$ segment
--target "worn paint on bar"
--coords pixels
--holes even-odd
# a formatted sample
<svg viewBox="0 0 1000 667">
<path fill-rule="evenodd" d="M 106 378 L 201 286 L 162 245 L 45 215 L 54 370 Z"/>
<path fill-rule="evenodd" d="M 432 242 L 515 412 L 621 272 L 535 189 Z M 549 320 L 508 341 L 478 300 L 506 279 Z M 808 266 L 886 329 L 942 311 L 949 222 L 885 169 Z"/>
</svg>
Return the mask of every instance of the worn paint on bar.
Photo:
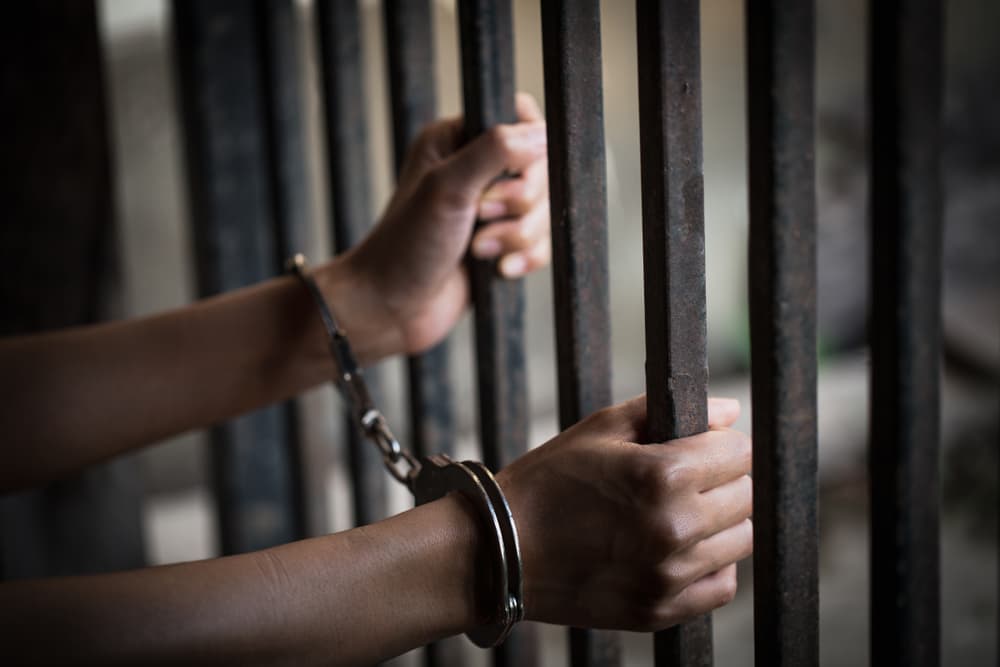
<svg viewBox="0 0 1000 667">
<path fill-rule="evenodd" d="M 937 0 L 882 0 L 871 3 L 871 93 L 872 115 L 871 214 L 872 250 L 871 352 L 872 368 L 870 467 L 872 515 L 871 532 L 871 664 L 928 667 L 940 665 L 939 482 L 939 371 L 941 344 L 942 193 L 940 163 L 942 96 L 942 3 Z"/>
<path fill-rule="evenodd" d="M 703 432 L 707 429 L 707 378 L 703 186 L 699 14 L 698 0 L 637 0 L 639 84 L 646 337 L 646 371 L 649 441 L 658 442 Z M 655 660 L 657 665 L 707 666 L 712 664 L 711 620 L 707 615 L 655 634 Z"/>
<path fill-rule="evenodd" d="M 276 252 L 270 219 L 271 203 L 263 113 L 261 109 L 260 44 L 254 7 L 252 3 L 179 1 L 172 5 L 185 136 L 199 293 L 202 297 L 242 287 L 273 277 Z M 272 406 L 211 428 L 214 489 L 219 515 L 222 553 L 249 552 L 298 538 L 294 481 L 281 406 Z"/>
<path fill-rule="evenodd" d="M 599 0 L 555 0 L 541 4 L 548 141 L 554 292 L 560 428 L 564 430 L 591 413 L 611 403 L 610 307 L 609 296 L 605 156 Z M 621 648 L 618 633 L 574 628 L 570 630 L 570 663 L 575 667 L 603 667 L 621 664 Z"/>
<path fill-rule="evenodd" d="M 469 267 L 474 313 L 479 401 L 479 426 L 484 462 L 491 470 L 497 470 L 527 450 L 527 390 L 523 334 L 524 295 L 522 281 L 501 279 L 497 273 L 496 262 L 470 258 Z M 497 124 L 516 122 L 513 56 L 512 10 L 510 0 L 458 0 L 458 11 L 466 137 L 470 139 Z M 531 626 L 518 626 L 505 643 L 494 651 L 497 667 L 531 665 L 537 662 L 537 648 Z"/>
<path fill-rule="evenodd" d="M 749 265 L 754 463 L 754 575 L 755 651 L 756 665 L 805 666 L 818 664 L 818 588 L 816 371 L 816 216 L 814 176 L 814 11 L 812 3 L 789 0 L 753 0 L 747 4 L 747 32 L 750 217 Z"/>
<path fill-rule="evenodd" d="M 319 33 L 319 49 L 325 118 L 329 185 L 332 219 L 332 237 L 335 253 L 343 252 L 361 240 L 372 223 L 371 187 L 368 169 L 368 115 L 364 91 L 359 0 L 317 0 L 316 11 Z M 387 477 L 379 453 L 361 434 L 348 412 L 345 422 L 351 476 L 355 524 L 364 525 L 388 516 Z M 369 388 L 378 404 L 378 386 L 376 374 L 369 369 L 365 374 Z"/>
</svg>

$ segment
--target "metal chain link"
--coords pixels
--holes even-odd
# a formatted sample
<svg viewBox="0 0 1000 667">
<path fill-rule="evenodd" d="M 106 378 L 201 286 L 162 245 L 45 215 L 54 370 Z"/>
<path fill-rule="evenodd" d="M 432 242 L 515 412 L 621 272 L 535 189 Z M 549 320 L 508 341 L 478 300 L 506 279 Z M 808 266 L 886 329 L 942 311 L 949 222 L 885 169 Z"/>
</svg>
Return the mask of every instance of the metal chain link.
<svg viewBox="0 0 1000 667">
<path fill-rule="evenodd" d="M 335 319 L 314 279 L 307 271 L 307 260 L 300 252 L 287 261 L 287 270 L 295 275 L 306 287 L 318 308 L 327 335 L 330 352 L 338 371 L 336 382 L 348 402 L 359 429 L 380 451 L 384 466 L 391 476 L 412 491 L 413 482 L 420 470 L 421 464 L 413 454 L 403 449 L 389 427 L 383 414 L 376 408 L 346 335 Z"/>
</svg>

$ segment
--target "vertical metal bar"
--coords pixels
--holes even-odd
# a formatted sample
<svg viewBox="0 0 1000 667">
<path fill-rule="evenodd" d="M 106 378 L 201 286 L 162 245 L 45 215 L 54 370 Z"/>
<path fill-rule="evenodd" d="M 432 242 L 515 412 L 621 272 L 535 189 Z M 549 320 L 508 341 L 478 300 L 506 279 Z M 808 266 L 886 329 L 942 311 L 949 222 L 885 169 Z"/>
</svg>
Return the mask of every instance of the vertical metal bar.
<svg viewBox="0 0 1000 667">
<path fill-rule="evenodd" d="M 524 286 L 520 280 L 503 280 L 497 276 L 496 262 L 469 258 L 474 315 L 479 397 L 479 427 L 485 465 L 496 471 L 527 449 L 527 389 L 523 343 Z M 466 138 L 472 138 L 496 124 L 516 122 L 513 56 L 512 10 L 510 0 L 459 0 L 458 7 Z M 496 652 L 496 665 L 534 665 L 537 659 L 535 642 L 529 626 L 520 626 Z"/>
<path fill-rule="evenodd" d="M 268 153 L 268 172 L 272 195 L 271 199 L 275 255 L 273 259 L 273 270 L 276 275 L 284 271 L 284 261 L 293 254 L 305 250 L 309 243 L 309 199 L 305 144 L 304 111 L 297 17 L 294 0 L 256 0 L 257 21 L 261 46 L 261 82 L 262 104 Z M 297 537 L 306 537 L 310 523 L 309 505 L 303 466 L 301 416 L 295 399 L 281 406 L 289 459 Z"/>
<path fill-rule="evenodd" d="M 707 429 L 707 381 L 705 279 L 699 13 L 698 0 L 637 0 L 641 164 L 646 335 L 648 428 L 650 441 L 659 442 L 702 432 Z M 655 634 L 655 660 L 657 665 L 708 666 L 712 664 L 711 620 L 708 615 Z"/>
<path fill-rule="evenodd" d="M 595 410 L 611 404 L 610 304 L 608 273 L 607 217 L 600 16 L 600 0 L 550 0 L 541 4 L 546 106 L 547 110 L 550 198 L 552 229 L 553 269 L 560 426 L 564 430 Z M 569 635 L 570 661 L 574 667 L 603 667 L 621 664 L 621 646 L 617 633 L 572 628 Z"/>
<path fill-rule="evenodd" d="M 933 666 L 940 664 L 938 468 L 939 446 L 939 371 L 941 332 L 942 195 L 940 177 L 940 125 L 942 101 L 942 6 L 938 0 L 883 0 L 871 3 L 871 76 L 872 130 L 871 199 L 872 265 L 871 342 L 872 369 L 870 467 L 872 513 L 871 532 L 871 664 Z"/>
<path fill-rule="evenodd" d="M 816 372 L 816 224 L 814 180 L 814 3 L 791 0 L 748 0 L 746 9 L 747 41 L 750 220 L 749 265 L 754 462 L 754 577 L 755 653 L 757 665 L 818 665 L 818 584 Z"/>
<path fill-rule="evenodd" d="M 319 0 L 316 5 L 324 98 L 328 167 L 332 217 L 332 236 L 336 252 L 343 252 L 361 240 L 372 222 L 368 146 L 367 112 L 364 93 L 359 0 Z M 349 462 L 354 483 L 353 494 L 355 521 L 359 526 L 385 517 L 388 513 L 386 475 L 377 451 L 366 442 L 349 417 L 347 423 Z M 375 374 L 369 371 L 368 384 L 374 394 L 378 389 Z"/>
<path fill-rule="evenodd" d="M 384 0 L 385 37 L 393 131 L 394 162 L 397 176 L 402 168 L 407 148 L 417 136 L 422 127 L 435 119 L 437 106 L 434 70 L 433 13 L 430 0 Z M 411 443 L 415 453 L 420 456 L 436 453 L 452 453 L 454 436 L 453 408 L 449 378 L 449 347 L 446 340 L 431 349 L 408 359 L 408 375 Z M 459 639 L 446 639 L 429 645 L 425 648 L 424 663 L 429 667 L 457 666 L 464 663 Z"/>
<path fill-rule="evenodd" d="M 392 114 L 395 167 L 398 175 L 404 161 L 406 149 L 417 136 L 422 127 L 434 120 L 436 115 L 436 95 L 431 0 L 386 0 L 384 4 L 385 31 Z M 443 342 L 421 355 L 409 357 L 408 363 L 411 439 L 414 451 L 419 455 L 451 451 L 454 436 L 447 342 Z"/>
<path fill-rule="evenodd" d="M 116 253 L 111 142 L 97 5 L 95 1 L 53 0 L 42 3 L 21 3 L 7 7 L 0 28 L 0 173 L 0 201 L 4 202 L 0 232 L 0 264 L 5 268 L 0 287 L 0 336 L 32 334 L 40 331 L 90 323 L 110 316 L 117 290 L 119 258 Z M 53 482 L 40 489 L 0 495 L 0 579 L 86 574 L 140 567 L 145 564 L 141 511 L 142 483 L 134 456 L 91 467 L 70 479 Z M 20 437 L 16 430 L 3 434 L 12 447 Z M 9 382 L 17 384 L 9 368 L 2 368 Z"/>
<path fill-rule="evenodd" d="M 275 252 L 270 216 L 271 206 L 260 95 L 259 48 L 254 5 L 233 0 L 179 0 L 172 5 L 184 126 L 199 289 L 203 297 L 257 282 L 273 275 Z M 291 467 L 281 407 L 273 406 L 212 428 L 212 454 L 216 501 L 219 509 L 221 545 L 224 553 L 251 551 L 296 539 L 297 523 Z"/>
</svg>

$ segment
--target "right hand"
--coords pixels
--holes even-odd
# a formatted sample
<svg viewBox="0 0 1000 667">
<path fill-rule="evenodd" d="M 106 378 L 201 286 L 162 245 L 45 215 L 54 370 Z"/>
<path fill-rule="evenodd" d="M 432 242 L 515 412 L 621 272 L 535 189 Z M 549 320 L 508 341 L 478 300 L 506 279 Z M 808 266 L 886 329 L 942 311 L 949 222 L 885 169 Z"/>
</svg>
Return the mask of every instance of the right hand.
<svg viewBox="0 0 1000 667">
<path fill-rule="evenodd" d="M 736 592 L 736 562 L 752 553 L 752 523 L 751 444 L 749 436 L 728 428 L 739 415 L 739 404 L 733 400 L 709 399 L 709 432 L 660 444 L 640 445 L 646 422 L 646 396 L 597 412 L 511 464 L 497 475 L 511 506 L 518 529 L 522 553 L 526 619 L 579 627 L 651 631 L 666 628 L 731 602 Z"/>
</svg>

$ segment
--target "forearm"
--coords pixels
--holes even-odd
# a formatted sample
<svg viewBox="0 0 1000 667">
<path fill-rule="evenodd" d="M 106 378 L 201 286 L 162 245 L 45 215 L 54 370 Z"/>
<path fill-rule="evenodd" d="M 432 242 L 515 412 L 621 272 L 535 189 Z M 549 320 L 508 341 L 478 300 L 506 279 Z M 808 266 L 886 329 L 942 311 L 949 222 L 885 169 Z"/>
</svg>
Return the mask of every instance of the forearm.
<svg viewBox="0 0 1000 667">
<path fill-rule="evenodd" d="M 304 288 L 291 278 L 280 278 L 156 316 L 0 341 L 0 387 L 5 399 L 0 405 L 0 430 L 7 434 L 0 483 L 0 490 L 26 486 L 67 474 L 87 464 L 188 429 L 209 424 L 288 397 L 334 376 L 334 369 L 315 308 Z M 400 344 L 393 329 L 379 324 L 384 317 L 378 304 L 358 281 L 347 262 L 336 260 L 317 270 L 317 280 L 338 317 L 348 330 L 362 363 L 369 363 L 396 351 Z"/>
<path fill-rule="evenodd" d="M 4 655 L 15 663 L 186 664 L 372 664 L 447 635 L 467 631 L 474 622 L 473 580 L 476 550 L 476 521 L 461 499 L 451 496 L 367 527 L 245 555 L 116 574 L 6 583 L 0 586 L 0 627 L 4 628 Z"/>
</svg>

